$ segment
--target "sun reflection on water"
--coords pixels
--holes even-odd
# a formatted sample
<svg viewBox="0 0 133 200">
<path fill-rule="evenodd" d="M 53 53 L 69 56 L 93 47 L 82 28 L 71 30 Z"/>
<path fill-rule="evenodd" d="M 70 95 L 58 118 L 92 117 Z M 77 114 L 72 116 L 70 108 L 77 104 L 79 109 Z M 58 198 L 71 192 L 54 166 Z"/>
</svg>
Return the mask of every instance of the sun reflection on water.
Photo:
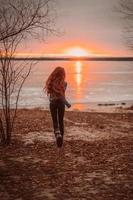
<svg viewBox="0 0 133 200">
<path fill-rule="evenodd" d="M 76 70 L 76 82 L 79 90 L 82 80 L 82 76 L 81 73 L 82 69 L 82 65 L 81 61 L 77 61 L 75 64 Z"/>
<path fill-rule="evenodd" d="M 76 64 L 76 71 L 79 75 L 81 73 L 81 69 L 82 65 L 81 61 L 77 61 Z"/>
</svg>

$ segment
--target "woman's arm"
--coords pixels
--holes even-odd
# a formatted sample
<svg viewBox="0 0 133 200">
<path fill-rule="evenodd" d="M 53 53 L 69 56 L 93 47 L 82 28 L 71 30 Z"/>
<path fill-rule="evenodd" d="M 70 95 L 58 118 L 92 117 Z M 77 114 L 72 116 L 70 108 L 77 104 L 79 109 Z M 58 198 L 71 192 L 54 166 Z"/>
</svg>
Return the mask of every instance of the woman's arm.
<svg viewBox="0 0 133 200">
<path fill-rule="evenodd" d="M 64 87 L 66 91 L 67 86 L 67 82 L 64 82 Z"/>
</svg>

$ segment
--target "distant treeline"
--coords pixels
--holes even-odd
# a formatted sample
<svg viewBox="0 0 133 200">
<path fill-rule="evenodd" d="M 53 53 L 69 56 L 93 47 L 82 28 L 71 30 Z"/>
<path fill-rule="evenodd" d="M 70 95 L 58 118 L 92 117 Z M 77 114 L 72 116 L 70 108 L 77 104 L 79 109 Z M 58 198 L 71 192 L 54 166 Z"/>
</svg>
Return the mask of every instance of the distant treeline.
<svg viewBox="0 0 133 200">
<path fill-rule="evenodd" d="M 133 61 L 133 57 L 102 57 L 98 56 L 100 57 L 92 56 L 94 57 L 13 57 L 8 59 L 14 60 L 39 60 L 44 61 L 42 60 L 47 61 Z M 5 59 L 4 57 L 3 59 Z M 7 59 L 9 58 L 5 58 Z"/>
</svg>

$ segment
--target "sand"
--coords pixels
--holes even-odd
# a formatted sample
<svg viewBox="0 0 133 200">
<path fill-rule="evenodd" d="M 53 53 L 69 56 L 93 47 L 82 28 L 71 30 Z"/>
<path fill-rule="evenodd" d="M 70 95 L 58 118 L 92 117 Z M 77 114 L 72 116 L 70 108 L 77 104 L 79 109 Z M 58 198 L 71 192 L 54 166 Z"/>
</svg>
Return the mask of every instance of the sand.
<svg viewBox="0 0 133 200">
<path fill-rule="evenodd" d="M 81 199 L 96 200 L 132 200 L 133 198 L 133 111 L 122 109 L 111 112 L 88 112 L 70 111 L 65 113 L 65 133 L 63 146 L 60 150 L 57 148 L 53 132 L 51 119 L 49 111 L 45 111 L 40 109 L 23 109 L 19 110 L 11 145 L 7 147 L 0 147 L 0 200 L 73 200 L 83 200 Z"/>
</svg>

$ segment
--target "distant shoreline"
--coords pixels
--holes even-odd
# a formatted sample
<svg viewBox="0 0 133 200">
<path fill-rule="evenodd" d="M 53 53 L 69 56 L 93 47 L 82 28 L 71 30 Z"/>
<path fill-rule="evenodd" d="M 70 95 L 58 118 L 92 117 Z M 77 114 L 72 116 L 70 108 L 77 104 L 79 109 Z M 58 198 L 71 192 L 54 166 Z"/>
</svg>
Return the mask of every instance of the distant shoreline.
<svg viewBox="0 0 133 200">
<path fill-rule="evenodd" d="M 52 57 L 48 56 L 46 57 L 40 56 L 42 57 L 14 57 L 8 58 L 6 59 L 17 60 L 15 61 L 20 60 L 20 61 L 23 60 L 34 60 L 38 61 L 36 60 L 43 61 L 78 61 L 76 60 L 85 61 L 133 61 L 133 57 L 129 56 L 123 56 L 125 57 L 120 56 L 116 57 L 112 56 L 113 57 L 107 56 L 109 57 L 105 56 L 89 56 L 85 57 L 87 56 L 83 57 L 84 56 L 80 57 L 69 57 L 71 56 L 67 57 Z M 3 58 L 4 60 L 4 57 Z"/>
</svg>

